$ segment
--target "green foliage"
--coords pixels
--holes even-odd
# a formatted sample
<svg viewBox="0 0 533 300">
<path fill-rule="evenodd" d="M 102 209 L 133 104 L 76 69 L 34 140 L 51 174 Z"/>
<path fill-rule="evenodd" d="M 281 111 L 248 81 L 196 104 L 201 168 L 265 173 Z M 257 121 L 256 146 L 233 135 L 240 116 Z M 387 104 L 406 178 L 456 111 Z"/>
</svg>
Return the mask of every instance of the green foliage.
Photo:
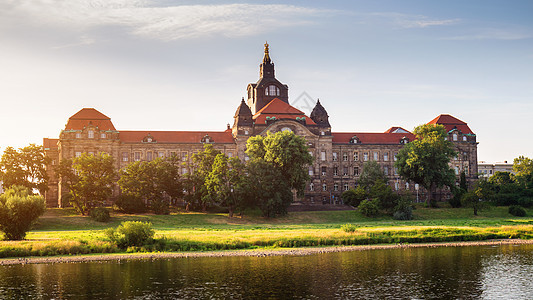
<svg viewBox="0 0 533 300">
<path fill-rule="evenodd" d="M 271 163 L 259 158 L 257 158 L 250 161 L 247 166 L 247 171 L 248 175 L 246 179 L 245 190 L 255 206 L 259 207 L 264 217 L 274 217 L 278 215 L 285 215 L 293 199 L 293 195 L 289 185 L 281 173 L 280 169 Z"/>
<path fill-rule="evenodd" d="M 212 199 L 209 201 L 228 208 L 229 213 L 229 217 L 232 217 L 236 208 L 238 208 L 242 211 L 246 206 L 247 194 L 245 181 L 246 177 L 245 166 L 238 158 L 229 158 L 224 154 L 221 153 L 216 156 L 212 169 L 206 178 L 205 184 L 207 191 L 207 196 Z"/>
<path fill-rule="evenodd" d="M 38 189 L 40 194 L 44 195 L 48 188 L 48 178 L 46 170 L 46 166 L 50 159 L 45 156 L 43 147 L 31 144 L 28 146 L 16 150 L 10 146 L 6 148 L 0 160 L 0 178 L 5 189 L 15 185 L 23 186 L 29 189 L 29 190 Z"/>
<path fill-rule="evenodd" d="M 514 216 L 522 217 L 526 216 L 526 212 L 523 207 L 522 207 L 518 205 L 510 205 L 508 211 L 509 213 Z"/>
<path fill-rule="evenodd" d="M 405 180 L 412 181 L 419 184 L 429 191 L 428 204 L 433 206 L 434 202 L 433 195 L 437 187 L 447 186 L 452 187 L 455 181 L 455 176 L 454 172 L 449 165 L 450 158 L 456 155 L 453 145 L 450 141 L 446 140 L 447 134 L 443 125 L 437 125 L 425 124 L 415 128 L 414 133 L 418 138 L 404 146 L 399 152 L 395 164 L 399 173 Z"/>
<path fill-rule="evenodd" d="M 393 217 L 396 220 L 412 220 L 413 218 L 412 214 L 413 214 L 412 200 L 412 196 L 408 194 L 403 194 L 405 195 L 400 196 L 398 200 L 397 204 L 394 208 Z"/>
<path fill-rule="evenodd" d="M 375 161 L 368 161 L 363 164 L 363 169 L 359 180 L 359 184 L 363 186 L 367 190 L 371 188 L 375 183 L 379 181 L 387 184 L 388 180 L 387 176 L 385 176 L 384 172 L 379 164 Z"/>
<path fill-rule="evenodd" d="M 365 216 L 370 217 L 374 217 L 378 215 L 379 211 L 379 201 L 376 199 L 372 200 L 363 200 L 358 207 L 358 210 Z"/>
<path fill-rule="evenodd" d="M 384 183 L 381 179 L 377 179 L 370 189 L 369 194 L 369 198 L 378 200 L 379 206 L 387 213 L 392 213 L 393 208 L 397 205 L 398 201 L 398 195 L 394 192 L 390 186 Z"/>
<path fill-rule="evenodd" d="M 487 180 L 481 179 L 476 182 L 476 183 L 473 189 L 463 195 L 462 200 L 462 205 L 472 207 L 474 211 L 474 215 L 478 215 L 478 211 L 479 211 L 486 207 L 486 201 L 488 201 L 493 194 L 490 183 Z"/>
<path fill-rule="evenodd" d="M 513 171 L 515 172 L 518 182 L 524 186 L 531 188 L 533 188 L 533 160 L 527 157 L 521 156 L 514 159 L 513 164 Z"/>
<path fill-rule="evenodd" d="M 121 223 L 116 229 L 110 228 L 106 229 L 105 234 L 112 242 L 116 243 L 119 247 L 123 248 L 131 246 L 141 246 L 152 243 L 155 232 L 152 228 L 152 224 L 138 221 L 129 221 Z"/>
<path fill-rule="evenodd" d="M 106 208 L 102 207 L 98 207 L 91 209 L 89 213 L 89 216 L 96 221 L 101 222 L 109 222 L 111 218 L 110 215 L 109 211 Z"/>
<path fill-rule="evenodd" d="M 142 206 L 140 202 L 149 204 L 150 208 L 157 214 L 168 214 L 170 203 L 177 200 L 182 194 L 183 187 L 179 174 L 180 168 L 176 156 L 165 160 L 160 158 L 150 161 L 140 161 L 131 163 L 121 171 L 121 176 L 118 182 L 123 194 L 130 197 L 121 199 L 120 205 L 127 205 L 131 204 L 129 210 L 142 210 Z M 122 201 L 129 200 L 129 203 Z"/>
<path fill-rule="evenodd" d="M 343 230 L 345 232 L 352 233 L 356 231 L 357 227 L 356 225 L 350 224 L 345 224 L 341 226 L 341 230 Z"/>
<path fill-rule="evenodd" d="M 31 195 L 28 189 L 23 186 L 13 186 L 6 190 L 4 194 L 0 195 L 0 229 L 4 234 L 6 239 L 11 240 L 20 240 L 25 238 L 26 232 L 30 230 L 31 225 L 45 212 L 45 202 L 42 196 Z"/>
<path fill-rule="evenodd" d="M 194 172 L 186 174 L 185 177 L 184 187 L 186 191 L 185 200 L 191 205 L 196 208 L 200 206 L 203 212 L 207 211 L 207 207 L 214 204 L 214 199 L 208 193 L 206 184 L 206 179 L 211 172 L 216 158 L 222 152 L 214 148 L 212 144 L 205 144 L 203 151 L 193 154 L 192 159 L 191 166 Z"/>
<path fill-rule="evenodd" d="M 116 207 L 117 208 L 121 211 L 128 214 L 143 213 L 147 211 L 147 208 L 143 200 L 139 197 L 135 195 L 131 194 L 121 194 L 114 203 Z"/>
<path fill-rule="evenodd" d="M 312 164 L 313 160 L 312 156 L 309 154 L 309 150 L 305 138 L 295 135 L 292 131 L 281 131 L 274 134 L 268 132 L 266 138 L 260 135 L 249 138 L 247 142 L 247 148 L 246 153 L 252 160 L 257 159 L 262 159 L 267 162 L 272 164 L 279 169 L 281 175 L 288 184 L 290 189 L 295 189 L 298 196 L 303 196 L 306 184 L 310 178 L 308 172 L 308 166 Z"/>
<path fill-rule="evenodd" d="M 113 190 L 113 185 L 116 179 L 116 175 L 113 158 L 110 155 L 101 153 L 97 155 L 84 153 L 79 157 L 77 157 L 72 160 L 62 160 L 56 171 L 60 177 L 63 184 L 68 190 L 70 195 L 70 202 L 80 214 L 85 215 L 94 207 L 102 206 L 104 201 L 111 197 Z"/>
<path fill-rule="evenodd" d="M 342 197 L 344 204 L 349 205 L 350 205 L 354 207 L 360 206 L 359 205 L 361 201 L 366 199 L 367 198 L 367 194 L 364 188 L 360 185 L 355 188 L 356 189 L 351 189 L 342 193 L 341 197 Z"/>
</svg>

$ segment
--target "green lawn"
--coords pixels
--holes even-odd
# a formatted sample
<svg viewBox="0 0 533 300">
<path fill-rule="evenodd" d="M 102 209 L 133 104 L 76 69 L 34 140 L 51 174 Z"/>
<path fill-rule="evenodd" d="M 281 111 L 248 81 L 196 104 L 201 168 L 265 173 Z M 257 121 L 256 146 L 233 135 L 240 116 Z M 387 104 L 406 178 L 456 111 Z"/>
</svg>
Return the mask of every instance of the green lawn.
<svg viewBox="0 0 533 300">
<path fill-rule="evenodd" d="M 366 218 L 356 211 L 335 211 L 293 212 L 284 217 L 269 219 L 261 217 L 258 211 L 250 212 L 243 217 L 228 218 L 227 214 L 207 213 L 175 213 L 168 215 L 154 215 L 150 214 L 138 215 L 113 214 L 111 222 L 107 223 L 96 222 L 87 217 L 78 215 L 71 209 L 50 209 L 40 218 L 32 231 L 28 233 L 26 241 L 10 242 L 6 241 L 0 242 L 0 257 L 116 252 L 124 251 L 107 241 L 103 232 L 105 228 L 118 226 L 122 221 L 143 221 L 152 223 L 159 242 L 154 245 L 132 249 L 127 251 L 172 251 L 238 249 L 264 247 L 291 247 L 390 243 L 405 242 L 409 243 L 426 242 L 476 240 L 500 238 L 533 238 L 533 209 L 527 210 L 528 217 L 514 217 L 507 213 L 507 207 L 491 207 L 480 212 L 478 216 L 474 216 L 471 208 L 425 208 L 419 205 L 414 211 L 414 220 L 406 221 L 398 221 L 384 215 L 374 218 Z M 349 233 L 340 229 L 342 224 L 354 224 L 356 228 L 355 232 Z"/>
</svg>

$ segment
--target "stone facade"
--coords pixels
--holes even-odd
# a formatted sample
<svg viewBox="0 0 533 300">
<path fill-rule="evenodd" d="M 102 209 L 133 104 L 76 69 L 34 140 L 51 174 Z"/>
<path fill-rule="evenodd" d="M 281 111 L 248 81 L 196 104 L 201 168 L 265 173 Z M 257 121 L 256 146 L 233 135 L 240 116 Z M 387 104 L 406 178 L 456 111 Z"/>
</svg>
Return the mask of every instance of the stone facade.
<svg viewBox="0 0 533 300">
<path fill-rule="evenodd" d="M 327 111 L 319 101 L 309 116 L 289 104 L 288 93 L 288 86 L 279 82 L 275 77 L 274 65 L 270 57 L 268 44 L 265 44 L 265 52 L 260 68 L 260 79 L 254 84 L 249 84 L 247 88 L 248 100 L 243 98 L 235 113 L 233 126 L 223 131 L 120 131 L 115 128 L 110 118 L 92 108 L 85 108 L 70 117 L 67 124 L 60 134 L 59 139 L 43 139 L 45 151 L 54 165 L 63 159 L 73 158 L 84 153 L 107 153 L 114 157 L 117 171 L 133 161 L 147 161 L 160 157 L 179 156 L 184 162 L 182 173 L 190 172 L 188 165 L 191 154 L 201 151 L 205 144 L 213 144 L 215 148 L 231 156 L 237 156 L 244 161 L 248 160 L 245 151 L 248 138 L 257 135 L 265 135 L 269 132 L 289 130 L 307 139 L 310 152 L 314 158 L 314 164 L 308 168 L 311 180 L 307 186 L 305 197 L 298 200 L 309 203 L 339 203 L 342 191 L 354 188 L 362 171 L 364 162 L 373 160 L 379 162 L 389 179 L 389 184 L 396 190 L 407 190 L 415 191 L 415 185 L 401 180 L 397 174 L 394 165 L 395 156 L 405 143 L 411 142 L 415 138 L 412 133 L 400 127 L 393 127 L 382 133 L 350 132 L 332 132 Z M 476 136 L 465 122 L 449 115 L 440 115 L 428 123 L 444 125 L 459 154 L 451 163 L 458 174 L 464 170 L 469 180 L 477 179 L 477 147 Z M 49 206 L 66 206 L 61 196 L 64 192 L 53 171 L 53 166 L 48 166 L 51 186 L 45 196 Z M 119 192 L 117 187 L 115 195 Z"/>
</svg>

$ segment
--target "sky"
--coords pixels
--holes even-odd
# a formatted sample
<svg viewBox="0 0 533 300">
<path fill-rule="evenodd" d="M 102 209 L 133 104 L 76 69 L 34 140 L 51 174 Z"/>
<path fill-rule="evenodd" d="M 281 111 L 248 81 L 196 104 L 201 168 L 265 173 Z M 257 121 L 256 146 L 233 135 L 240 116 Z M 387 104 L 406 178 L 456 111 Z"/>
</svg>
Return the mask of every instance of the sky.
<svg viewBox="0 0 533 300">
<path fill-rule="evenodd" d="M 466 122 L 477 135 L 479 160 L 490 162 L 511 161 L 520 155 L 533 157 L 533 135 L 530 129 L 533 118 L 533 1 L 452 0 L 444 1 L 383 0 L 369 1 L 169 1 L 129 0 L 2 0 L 0 4 L 0 152 L 8 146 L 19 148 L 31 143 L 42 144 L 42 138 L 57 138 L 70 116 L 85 107 L 92 107 L 109 116 L 118 130 L 225 130 L 246 91 L 247 84 L 257 81 L 265 40 L 270 44 L 270 55 L 276 67 L 276 78 L 289 86 L 289 103 L 309 114 L 317 98 L 327 108 L 333 132 L 383 132 L 392 126 L 400 126 L 409 130 L 442 114 L 450 114 Z"/>
</svg>

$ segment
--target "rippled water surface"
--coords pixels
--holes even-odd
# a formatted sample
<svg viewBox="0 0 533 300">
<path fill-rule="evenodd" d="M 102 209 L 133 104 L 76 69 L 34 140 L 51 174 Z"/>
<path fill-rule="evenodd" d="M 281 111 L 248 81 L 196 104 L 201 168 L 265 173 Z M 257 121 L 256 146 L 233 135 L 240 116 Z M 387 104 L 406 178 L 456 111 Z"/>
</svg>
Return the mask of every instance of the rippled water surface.
<svg viewBox="0 0 533 300">
<path fill-rule="evenodd" d="M 305 256 L 184 258 L 109 262 L 70 263 L 0 266 L 0 298 L 5 299 L 170 299 L 287 299 L 347 299 L 351 298 L 378 299 L 533 299 L 533 245 L 508 245 L 504 246 L 482 246 L 378 250 L 320 254 Z"/>
</svg>

